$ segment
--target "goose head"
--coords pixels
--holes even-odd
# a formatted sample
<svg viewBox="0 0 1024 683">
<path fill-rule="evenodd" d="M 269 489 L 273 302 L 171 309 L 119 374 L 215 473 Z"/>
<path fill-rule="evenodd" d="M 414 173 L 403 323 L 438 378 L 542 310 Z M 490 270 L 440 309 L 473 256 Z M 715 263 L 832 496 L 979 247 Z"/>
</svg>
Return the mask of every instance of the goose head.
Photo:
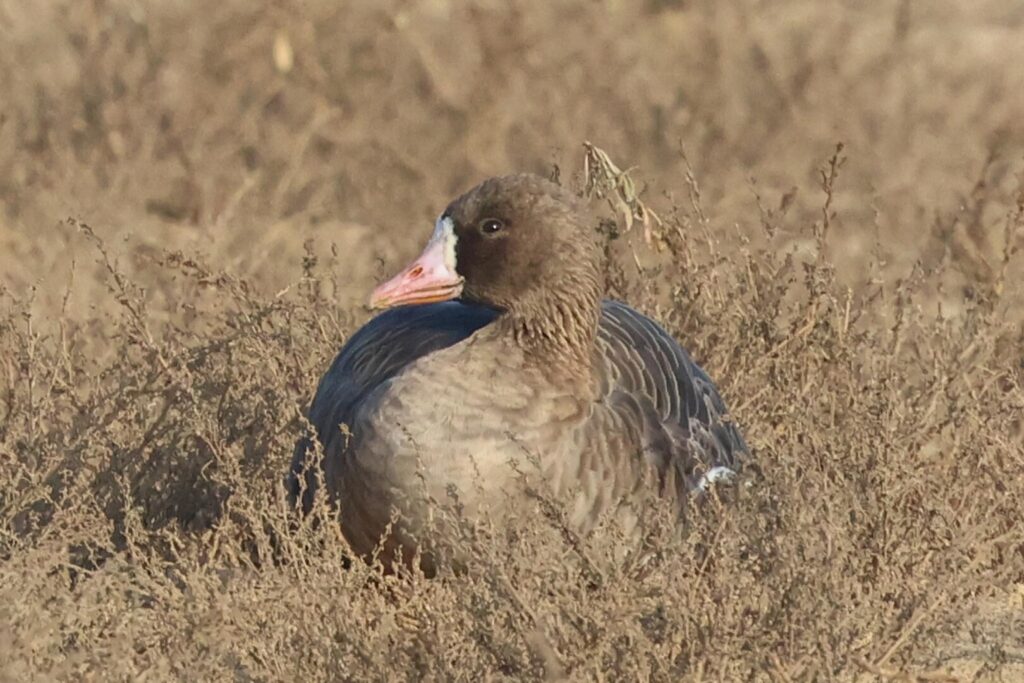
<svg viewBox="0 0 1024 683">
<path fill-rule="evenodd" d="M 459 299 L 516 314 L 541 315 L 553 306 L 586 298 L 587 305 L 597 306 L 603 252 L 588 213 L 571 191 L 532 173 L 489 178 L 453 201 L 437 219 L 431 236 L 421 255 L 394 277 L 377 287 L 369 298 L 371 308 L 387 308 Z"/>
</svg>

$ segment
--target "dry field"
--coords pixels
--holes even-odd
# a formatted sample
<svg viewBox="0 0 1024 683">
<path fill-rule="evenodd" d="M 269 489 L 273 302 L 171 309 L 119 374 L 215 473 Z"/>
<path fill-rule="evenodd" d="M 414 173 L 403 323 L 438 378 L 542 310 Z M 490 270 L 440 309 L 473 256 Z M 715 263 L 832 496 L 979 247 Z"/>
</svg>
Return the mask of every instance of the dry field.
<svg viewBox="0 0 1024 683">
<path fill-rule="evenodd" d="M 195 0 L 0 0 L 0 680 L 295 680 L 1024 681 L 1024 5 L 1014 0 L 835 0 L 303 1 L 202 3 Z M 642 201 L 662 220 L 624 230 L 633 194 L 594 200 L 617 226 L 609 288 L 665 323 L 718 380 L 756 455 L 760 475 L 734 505 L 710 509 L 679 534 L 653 501 L 642 551 L 614 562 L 615 528 L 579 540 L 563 528 L 560 500 L 542 500 L 501 534 L 480 520 L 451 520 L 472 562 L 468 574 L 387 576 L 349 560 L 328 509 L 301 523 L 285 503 L 281 480 L 318 377 L 348 334 L 369 315 L 360 304 L 374 282 L 416 252 L 447 199 L 489 174 L 525 170 L 553 173 L 584 191 L 584 141 L 595 143 L 629 174 Z"/>
</svg>

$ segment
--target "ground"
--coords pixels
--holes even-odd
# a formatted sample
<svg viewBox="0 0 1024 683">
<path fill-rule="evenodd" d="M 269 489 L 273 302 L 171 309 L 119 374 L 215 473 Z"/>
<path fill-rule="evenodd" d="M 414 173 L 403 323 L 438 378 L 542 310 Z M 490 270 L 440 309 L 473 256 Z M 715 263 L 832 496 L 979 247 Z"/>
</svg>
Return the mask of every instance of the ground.
<svg viewBox="0 0 1024 683">
<path fill-rule="evenodd" d="M 1024 8 L 1012 0 L 854 3 L 836 0 L 755 0 L 504 2 L 282 0 L 264 8 L 243 1 L 0 2 L 0 680 L 597 680 L 1024 680 L 1024 254 Z M 563 527 L 561 500 L 542 500 L 502 533 L 481 520 L 450 520 L 471 560 L 468 571 L 390 577 L 348 557 L 326 507 L 301 523 L 283 498 L 282 478 L 317 380 L 348 334 L 370 315 L 362 305 L 372 285 L 418 251 L 447 200 L 489 174 L 543 172 L 589 196 L 614 230 L 609 290 L 663 322 L 716 378 L 755 454 L 758 476 L 737 502 L 702 510 L 681 533 L 655 500 L 645 501 L 645 547 L 621 561 L 614 524 L 582 540 Z"/>
</svg>

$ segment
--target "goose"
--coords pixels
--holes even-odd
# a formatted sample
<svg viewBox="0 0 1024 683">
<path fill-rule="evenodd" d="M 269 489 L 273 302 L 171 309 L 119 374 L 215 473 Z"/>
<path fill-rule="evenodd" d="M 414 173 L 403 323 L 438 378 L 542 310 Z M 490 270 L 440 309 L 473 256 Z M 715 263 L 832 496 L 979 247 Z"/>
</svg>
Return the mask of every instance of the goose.
<svg viewBox="0 0 1024 683">
<path fill-rule="evenodd" d="M 426 536 L 431 504 L 456 498 L 464 515 L 481 509 L 510 515 L 525 471 L 535 471 L 554 496 L 569 495 L 569 523 L 586 534 L 600 517 L 650 483 L 679 501 L 704 494 L 717 481 L 736 476 L 749 452 L 713 381 L 663 327 L 624 303 L 603 299 L 605 249 L 581 199 L 560 185 L 532 173 L 489 178 L 456 199 L 442 212 L 420 257 L 371 293 L 370 308 L 384 310 L 349 337 L 319 384 L 308 414 L 322 451 L 313 467 L 314 442 L 308 436 L 297 443 L 286 483 L 292 504 L 308 512 L 320 480 L 338 509 L 342 530 L 354 553 L 390 561 L 429 563 Z"/>
</svg>

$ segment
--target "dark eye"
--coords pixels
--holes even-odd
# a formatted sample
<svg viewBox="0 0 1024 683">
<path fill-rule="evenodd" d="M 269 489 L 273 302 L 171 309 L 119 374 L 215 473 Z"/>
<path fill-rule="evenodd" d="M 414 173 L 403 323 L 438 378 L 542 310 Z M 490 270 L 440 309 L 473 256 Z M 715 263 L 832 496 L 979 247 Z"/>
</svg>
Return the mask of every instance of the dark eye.
<svg viewBox="0 0 1024 683">
<path fill-rule="evenodd" d="M 481 222 L 479 228 L 482 233 L 486 235 L 492 235 L 499 232 L 504 229 L 504 225 L 500 220 L 491 218 L 490 219 L 486 219 Z"/>
</svg>

